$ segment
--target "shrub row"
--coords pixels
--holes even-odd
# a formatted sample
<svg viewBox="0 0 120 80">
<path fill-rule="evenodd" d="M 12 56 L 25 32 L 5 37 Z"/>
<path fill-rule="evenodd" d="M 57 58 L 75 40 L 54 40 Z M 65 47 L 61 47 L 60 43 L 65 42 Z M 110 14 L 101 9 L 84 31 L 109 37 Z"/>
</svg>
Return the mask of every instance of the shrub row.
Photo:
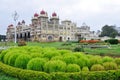
<svg viewBox="0 0 120 80">
<path fill-rule="evenodd" d="M 0 70 L 9 75 L 15 77 L 19 78 L 21 80 L 120 80 L 120 70 L 104 71 L 93 71 L 89 72 L 85 71 L 81 72 L 70 73 L 60 72 L 56 72 L 48 74 L 49 73 L 34 71 L 30 70 L 26 70 L 12 67 L 2 63 L 1 61 L 0 63 Z"/>
<path fill-rule="evenodd" d="M 54 48 L 49 48 L 33 47 L 15 47 L 17 48 L 12 48 L 12 50 L 10 49 L 3 51 L 2 52 L 0 55 L 0 59 L 3 63 L 8 64 L 12 66 L 24 69 L 28 69 L 38 71 L 44 71 L 49 73 L 54 72 L 76 72 L 76 71 L 78 72 L 83 69 L 84 71 L 84 69 L 82 68 L 87 67 L 89 72 L 89 70 L 95 71 L 102 70 L 115 70 L 119 68 L 120 64 L 120 58 L 116 58 L 116 59 L 109 57 L 102 57 L 98 56 L 86 55 L 81 52 L 73 52 L 66 50 L 57 50 Z M 104 69 L 101 69 L 100 65 L 104 67 Z M 72 65 L 76 65 L 78 66 L 74 66 L 74 70 Z M 96 64 L 101 64 L 99 65 L 95 66 Z M 94 66 L 96 67 L 93 67 Z M 93 69 L 94 68 L 96 69 Z"/>
</svg>

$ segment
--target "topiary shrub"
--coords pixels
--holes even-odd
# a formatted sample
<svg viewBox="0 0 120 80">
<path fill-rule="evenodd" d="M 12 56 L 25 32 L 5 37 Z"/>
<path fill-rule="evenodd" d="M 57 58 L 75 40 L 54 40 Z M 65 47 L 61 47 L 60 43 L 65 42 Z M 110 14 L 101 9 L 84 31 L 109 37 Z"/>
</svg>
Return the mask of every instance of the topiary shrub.
<svg viewBox="0 0 120 80">
<path fill-rule="evenodd" d="M 90 58 L 90 66 L 94 65 L 95 64 L 102 64 L 102 58 L 99 56 L 95 56 L 92 58 Z"/>
<path fill-rule="evenodd" d="M 65 72 L 66 67 L 66 63 L 62 61 L 58 60 L 52 61 L 54 60 L 50 61 L 47 61 L 49 62 L 45 63 L 44 67 L 44 71 L 49 73 L 54 72 Z"/>
<path fill-rule="evenodd" d="M 61 56 L 54 56 L 56 57 L 52 57 L 51 60 L 63 60 L 63 57 Z"/>
<path fill-rule="evenodd" d="M 58 50 L 59 54 L 60 52 L 62 56 L 63 55 L 67 53 L 71 53 L 71 51 L 69 50 Z"/>
<path fill-rule="evenodd" d="M 109 39 L 104 41 L 107 42 L 111 44 L 118 44 L 119 42 L 119 40 L 117 39 Z"/>
<path fill-rule="evenodd" d="M 77 63 L 77 57 L 73 55 L 68 54 L 63 56 L 63 61 L 67 62 L 65 63 L 68 64 L 72 64 Z"/>
<path fill-rule="evenodd" d="M 5 64 L 8 64 L 8 61 L 10 57 L 12 54 L 12 52 L 9 52 L 5 54 L 3 60 Z"/>
<path fill-rule="evenodd" d="M 42 55 L 45 57 L 50 59 L 55 56 L 60 56 L 61 54 L 57 51 L 47 50 L 49 51 L 47 51 Z"/>
<path fill-rule="evenodd" d="M 104 66 L 103 66 L 99 64 L 94 64 L 91 68 L 90 70 L 93 71 L 103 71 L 104 70 Z"/>
<path fill-rule="evenodd" d="M 15 61 L 16 59 L 20 54 L 21 53 L 16 53 L 14 54 L 13 54 L 9 57 L 8 62 L 9 65 L 14 66 L 15 65 Z"/>
<path fill-rule="evenodd" d="M 120 65 L 120 58 L 115 58 L 115 60 L 114 60 L 117 65 Z"/>
<path fill-rule="evenodd" d="M 48 61 L 46 59 L 42 58 L 34 58 L 30 60 L 27 65 L 27 69 L 39 71 L 44 71 L 44 67 L 43 69 L 44 64 Z"/>
<path fill-rule="evenodd" d="M 83 66 L 82 71 L 89 71 L 89 68 L 88 67 L 84 67 Z"/>
<path fill-rule="evenodd" d="M 107 70 L 114 70 L 118 69 L 118 67 L 116 63 L 112 62 L 107 62 L 103 63 L 103 65 L 106 71 Z"/>
<path fill-rule="evenodd" d="M 85 65 L 86 66 L 90 67 L 90 60 L 87 58 L 83 57 L 78 59 L 77 58 L 77 63 L 82 69 Z"/>
<path fill-rule="evenodd" d="M 103 64 L 105 62 L 111 62 L 115 60 L 111 57 L 107 56 L 103 57 L 102 60 Z"/>
<path fill-rule="evenodd" d="M 21 54 L 23 55 L 20 55 L 16 58 L 15 63 L 15 67 L 22 68 L 22 69 L 26 69 L 27 68 L 27 64 L 31 58 L 29 55 Z"/>
<path fill-rule="evenodd" d="M 43 56 L 43 54 L 39 53 L 32 53 L 30 54 L 32 58 L 38 58 L 36 57 L 42 58 Z"/>
<path fill-rule="evenodd" d="M 75 64 L 68 64 L 66 70 L 68 72 L 79 72 L 81 70 L 79 65 Z"/>
<path fill-rule="evenodd" d="M 3 61 L 4 57 L 9 50 L 3 50 L 0 55 L 0 61 L 2 61 L 3 63 L 4 59 Z"/>
</svg>

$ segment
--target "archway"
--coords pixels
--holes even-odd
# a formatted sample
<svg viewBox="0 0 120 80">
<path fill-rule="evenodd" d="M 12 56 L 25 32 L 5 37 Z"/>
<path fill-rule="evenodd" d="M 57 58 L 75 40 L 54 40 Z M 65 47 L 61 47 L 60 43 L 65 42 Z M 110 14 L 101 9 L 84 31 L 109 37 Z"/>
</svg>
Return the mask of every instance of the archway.
<svg viewBox="0 0 120 80">
<path fill-rule="evenodd" d="M 62 42 L 62 37 L 60 35 L 59 41 Z"/>
</svg>

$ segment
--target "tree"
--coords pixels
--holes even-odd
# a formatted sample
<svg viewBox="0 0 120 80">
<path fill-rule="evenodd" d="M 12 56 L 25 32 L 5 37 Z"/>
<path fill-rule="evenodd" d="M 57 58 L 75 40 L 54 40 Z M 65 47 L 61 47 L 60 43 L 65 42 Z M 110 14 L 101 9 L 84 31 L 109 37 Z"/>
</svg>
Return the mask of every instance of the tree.
<svg viewBox="0 0 120 80">
<path fill-rule="evenodd" d="M 100 37 L 108 36 L 109 37 L 115 38 L 118 34 L 118 32 L 115 28 L 115 26 L 112 26 L 106 25 L 102 27 L 102 31 Z"/>
</svg>

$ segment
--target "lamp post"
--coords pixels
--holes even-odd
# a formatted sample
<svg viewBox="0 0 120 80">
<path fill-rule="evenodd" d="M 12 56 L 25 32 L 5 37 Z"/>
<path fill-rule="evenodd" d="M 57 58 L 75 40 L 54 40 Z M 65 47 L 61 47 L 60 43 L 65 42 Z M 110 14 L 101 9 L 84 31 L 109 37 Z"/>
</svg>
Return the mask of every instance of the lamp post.
<svg viewBox="0 0 120 80">
<path fill-rule="evenodd" d="M 15 11 L 13 15 L 12 15 L 15 22 L 14 33 L 15 31 L 15 37 L 14 35 L 15 39 L 15 43 L 16 43 L 16 39 L 17 41 L 16 36 L 16 21 L 17 21 L 19 16 L 17 12 Z"/>
</svg>

